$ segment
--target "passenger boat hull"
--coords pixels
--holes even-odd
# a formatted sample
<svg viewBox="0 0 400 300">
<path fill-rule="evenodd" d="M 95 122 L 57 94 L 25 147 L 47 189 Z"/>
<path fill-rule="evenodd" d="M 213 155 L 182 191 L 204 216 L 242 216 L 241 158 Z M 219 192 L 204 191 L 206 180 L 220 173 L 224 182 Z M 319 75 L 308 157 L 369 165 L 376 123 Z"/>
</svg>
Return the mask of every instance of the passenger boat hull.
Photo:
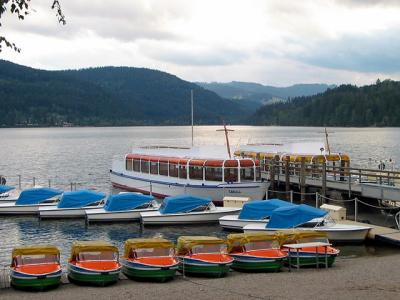
<svg viewBox="0 0 400 300">
<path fill-rule="evenodd" d="M 219 218 L 219 222 L 220 226 L 224 229 L 236 231 L 242 231 L 244 226 L 254 223 L 264 224 L 264 226 L 267 224 L 268 220 L 258 220 L 244 219 L 240 219 L 239 220 L 238 215 L 229 215 Z"/>
<path fill-rule="evenodd" d="M 136 262 L 127 260 L 123 260 L 122 263 L 123 267 L 122 268 L 122 272 L 129 278 L 139 280 L 152 280 L 159 281 L 163 282 L 174 278 L 175 274 L 178 269 L 178 264 L 175 264 L 167 266 L 154 266 L 143 264 Z"/>
<path fill-rule="evenodd" d="M 282 267 L 286 261 L 286 257 L 269 258 L 265 257 L 260 257 L 247 255 L 233 254 L 229 255 L 234 258 L 233 264 L 231 268 L 239 271 L 258 272 L 279 271 Z"/>
<path fill-rule="evenodd" d="M 212 198 L 214 202 L 222 202 L 222 200 L 225 196 L 246 197 L 253 199 L 264 199 L 269 182 L 247 182 L 230 184 L 219 182 L 204 182 L 196 183 L 192 181 L 171 179 L 173 181 L 168 181 L 169 178 L 165 176 L 153 176 L 149 175 L 148 178 L 144 178 L 138 177 L 138 174 L 121 169 L 119 170 L 114 170 L 110 173 L 112 183 L 114 187 L 123 189 L 125 190 L 151 194 L 157 197 L 163 198 L 167 196 L 175 196 L 183 194 L 190 194 L 195 196 Z"/>
<path fill-rule="evenodd" d="M 92 209 L 86 211 L 86 219 L 88 223 L 97 222 L 109 222 L 136 221 L 140 221 L 140 212 L 148 212 L 157 210 L 157 208 L 140 209 L 125 211 L 119 211 L 107 212 L 102 207 L 98 209 Z"/>
<path fill-rule="evenodd" d="M 215 210 L 204 211 L 200 212 L 182 213 L 162 214 L 158 211 L 145 213 L 141 213 L 141 222 L 145 225 L 165 225 L 188 224 L 196 224 L 203 223 L 218 222 L 219 218 L 227 214 L 231 215 L 240 212 L 240 208 L 236 208 L 216 207 Z"/>
<path fill-rule="evenodd" d="M 115 283 L 119 280 L 119 276 L 121 268 L 114 269 L 110 270 L 94 270 L 80 267 L 68 262 L 68 277 L 70 281 L 83 284 L 98 285 L 103 286 Z"/>
<path fill-rule="evenodd" d="M 31 289 L 44 290 L 50 288 L 57 287 L 60 283 L 62 272 L 61 268 L 60 270 L 55 272 L 43 274 L 30 274 L 19 272 L 11 269 L 10 279 L 11 277 L 11 285 L 16 288 L 25 289 Z"/>
<path fill-rule="evenodd" d="M 41 219 L 49 219 L 54 218 L 52 219 L 74 218 L 85 218 L 86 216 L 86 211 L 89 210 L 96 209 L 99 207 L 93 207 L 71 208 L 57 208 L 57 206 L 49 206 L 38 210 L 40 220 Z"/>
<path fill-rule="evenodd" d="M 184 256 L 180 256 L 179 258 L 181 262 L 179 266 L 179 270 L 182 274 L 203 276 L 212 277 L 223 277 L 227 275 L 234 260 L 227 262 L 215 262 L 196 259 Z"/>
</svg>

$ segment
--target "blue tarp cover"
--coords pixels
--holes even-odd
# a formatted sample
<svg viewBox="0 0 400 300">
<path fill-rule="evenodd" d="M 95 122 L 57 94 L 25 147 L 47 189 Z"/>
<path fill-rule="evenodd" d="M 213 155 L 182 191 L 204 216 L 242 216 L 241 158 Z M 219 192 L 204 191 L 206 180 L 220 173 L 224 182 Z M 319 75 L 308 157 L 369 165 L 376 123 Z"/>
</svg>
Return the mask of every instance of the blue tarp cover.
<svg viewBox="0 0 400 300">
<path fill-rule="evenodd" d="M 261 220 L 266 218 L 270 216 L 273 210 L 280 207 L 289 206 L 295 205 L 289 202 L 278 199 L 271 199 L 269 200 L 255 200 L 245 203 L 238 218 L 240 219 Z"/>
<path fill-rule="evenodd" d="M 27 189 L 22 191 L 15 203 L 17 205 L 25 205 L 38 204 L 55 196 L 62 194 L 64 192 L 61 190 L 49 188 L 30 188 L 32 189 Z"/>
<path fill-rule="evenodd" d="M 5 193 L 11 190 L 15 189 L 15 187 L 6 185 L 0 185 L 0 194 Z"/>
<path fill-rule="evenodd" d="M 145 195 L 134 193 L 123 193 L 121 194 L 111 195 L 108 199 L 104 207 L 105 211 L 122 211 L 134 209 L 151 201 L 154 200 L 154 196 Z"/>
<path fill-rule="evenodd" d="M 207 205 L 213 200 L 210 198 L 206 198 L 188 195 L 179 195 L 181 196 L 169 197 L 165 198 L 159 210 L 161 214 L 176 213 L 182 213 L 189 212 L 198 207 Z"/>
<path fill-rule="evenodd" d="M 58 208 L 78 208 L 86 206 L 94 203 L 99 201 L 104 198 L 105 198 L 106 194 L 101 192 L 98 192 L 90 190 L 80 190 L 76 191 L 70 192 L 65 192 L 60 200 L 58 204 Z"/>
<path fill-rule="evenodd" d="M 270 220 L 266 227 L 269 228 L 281 228 L 279 229 L 292 228 L 301 225 L 315 218 L 324 217 L 327 213 L 326 211 L 303 204 L 299 205 L 296 205 L 285 207 L 278 208 L 273 211 L 271 215 Z"/>
</svg>

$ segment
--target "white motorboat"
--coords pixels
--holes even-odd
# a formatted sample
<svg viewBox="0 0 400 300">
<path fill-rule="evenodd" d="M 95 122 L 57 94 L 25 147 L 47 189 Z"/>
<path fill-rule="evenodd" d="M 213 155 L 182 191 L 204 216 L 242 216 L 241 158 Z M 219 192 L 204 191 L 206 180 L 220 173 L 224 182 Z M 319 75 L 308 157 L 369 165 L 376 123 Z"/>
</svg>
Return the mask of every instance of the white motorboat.
<svg viewBox="0 0 400 300">
<path fill-rule="evenodd" d="M 239 213 L 241 209 L 240 208 L 226 207 L 215 207 L 211 198 L 204 198 L 187 195 L 180 195 L 182 196 L 170 197 L 165 198 L 161 206 L 158 211 L 140 213 L 141 217 L 141 222 L 145 225 L 164 225 L 187 224 L 192 224 L 217 222 L 220 217 L 231 214 Z"/>
<path fill-rule="evenodd" d="M 230 230 L 235 230 L 239 231 L 243 230 L 243 227 L 247 225 L 256 223 L 266 225 L 273 210 L 279 207 L 294 205 L 292 203 L 278 199 L 271 199 L 269 200 L 255 200 L 247 202 L 243 205 L 242 209 L 239 215 L 228 215 L 224 216 L 219 219 L 219 223 L 222 228 Z"/>
<path fill-rule="evenodd" d="M 39 208 L 39 219 L 54 218 L 84 218 L 86 215 L 86 210 L 99 208 L 103 207 L 106 194 L 101 192 L 98 192 L 90 190 L 80 190 L 76 191 L 70 192 L 65 192 L 57 205 L 48 206 Z"/>
<path fill-rule="evenodd" d="M 253 223 L 243 227 L 244 232 L 265 231 L 276 231 L 284 229 L 295 228 L 301 230 L 311 230 L 326 233 L 329 240 L 337 242 L 348 242 L 359 243 L 364 241 L 371 227 L 346 224 L 338 224 L 333 221 L 326 218 L 327 212 L 304 204 L 285 207 L 275 209 L 271 214 L 269 222 L 266 225 Z M 308 222 L 316 218 L 323 218 L 321 222 L 318 223 L 312 228 Z"/>
<path fill-rule="evenodd" d="M 49 188 L 31 188 L 29 189 L 23 190 L 15 202 L 10 202 L 0 203 L 0 214 L 25 215 L 33 214 L 34 215 L 38 213 L 38 207 L 44 207 L 53 206 L 59 200 L 59 196 L 64 192 L 61 190 Z"/>
<path fill-rule="evenodd" d="M 154 211 L 159 208 L 159 204 L 155 201 L 153 196 L 145 195 L 138 193 L 122 193 L 110 196 L 107 201 L 103 208 L 90 209 L 85 211 L 86 215 L 86 219 L 87 223 L 96 222 L 125 221 L 136 221 L 140 219 L 140 213 L 145 212 Z"/>
</svg>

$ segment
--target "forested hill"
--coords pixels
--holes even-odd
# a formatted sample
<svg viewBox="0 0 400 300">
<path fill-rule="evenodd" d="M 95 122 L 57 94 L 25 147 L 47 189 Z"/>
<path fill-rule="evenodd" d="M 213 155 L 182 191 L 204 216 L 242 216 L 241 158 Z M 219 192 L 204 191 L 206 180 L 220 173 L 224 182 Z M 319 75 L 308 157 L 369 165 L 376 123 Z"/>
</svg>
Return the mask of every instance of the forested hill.
<svg viewBox="0 0 400 300">
<path fill-rule="evenodd" d="M 382 82 L 378 80 L 376 84 L 362 87 L 358 87 L 351 85 L 342 85 L 336 88 L 330 89 L 323 93 L 314 96 L 304 97 L 297 97 L 286 103 L 279 103 L 271 105 L 266 105 L 259 109 L 251 120 L 252 123 L 260 125 L 315 126 L 400 126 L 400 82 L 396 81 L 386 80 Z"/>
<path fill-rule="evenodd" d="M 254 113 L 250 108 L 234 101 L 222 98 L 216 94 L 197 85 L 180 79 L 173 75 L 164 72 L 142 68 L 120 67 L 107 67 L 62 71 L 51 71 L 39 70 L 0 60 L 0 126 L 38 126 L 87 125 L 173 125 L 190 124 L 190 89 L 194 90 L 194 107 L 196 124 L 219 124 L 223 118 L 230 123 L 237 123 Z"/>
</svg>

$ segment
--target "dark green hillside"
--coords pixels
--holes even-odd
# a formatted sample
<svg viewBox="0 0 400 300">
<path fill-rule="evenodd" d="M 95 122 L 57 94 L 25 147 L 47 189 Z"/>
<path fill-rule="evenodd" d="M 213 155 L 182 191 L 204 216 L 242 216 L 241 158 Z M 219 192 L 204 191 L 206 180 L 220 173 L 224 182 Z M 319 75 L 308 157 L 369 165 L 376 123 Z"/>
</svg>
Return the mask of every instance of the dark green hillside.
<svg viewBox="0 0 400 300">
<path fill-rule="evenodd" d="M 336 88 L 330 89 L 325 92 L 314 96 L 295 98 L 286 103 L 280 103 L 272 105 L 264 106 L 257 111 L 252 120 L 253 123 L 261 125 L 316 126 L 400 126 L 400 82 L 388 80 L 381 82 L 378 80 L 376 84 L 367 86 L 359 87 L 348 85 L 343 85 Z"/>
</svg>

